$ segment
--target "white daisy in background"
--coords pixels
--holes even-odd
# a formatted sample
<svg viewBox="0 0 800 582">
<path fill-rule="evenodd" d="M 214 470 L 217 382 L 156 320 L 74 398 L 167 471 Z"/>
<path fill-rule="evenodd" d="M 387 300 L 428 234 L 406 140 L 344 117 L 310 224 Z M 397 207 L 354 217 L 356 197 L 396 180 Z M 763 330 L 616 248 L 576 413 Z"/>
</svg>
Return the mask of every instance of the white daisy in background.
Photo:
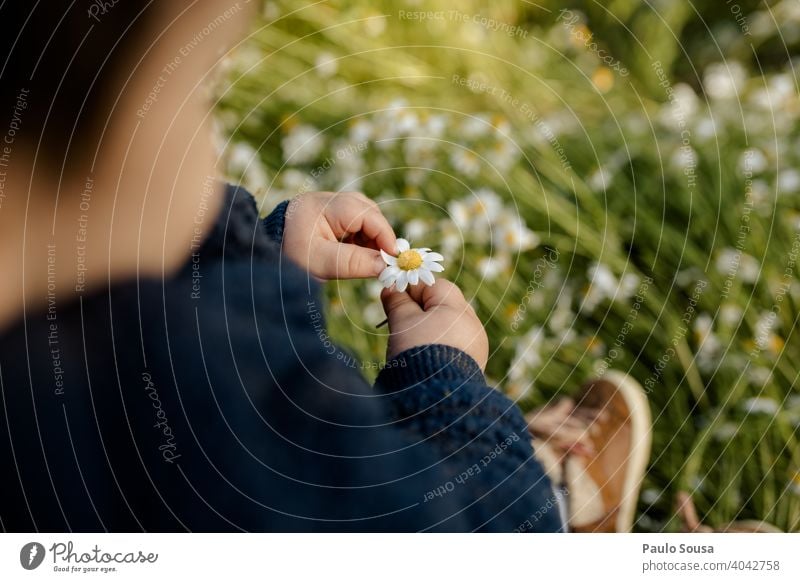
<svg viewBox="0 0 800 582">
<path fill-rule="evenodd" d="M 609 297 L 613 297 L 614 291 L 619 283 L 609 267 L 599 263 L 593 263 L 587 271 L 587 277 L 589 282 L 589 286 L 587 290 L 581 306 L 581 310 L 591 312 L 605 299 Z"/>
<path fill-rule="evenodd" d="M 764 366 L 754 366 L 748 369 L 748 379 L 752 385 L 760 388 L 763 387 L 772 380 L 772 373 L 770 369 Z"/>
<path fill-rule="evenodd" d="M 674 151 L 670 159 L 670 162 L 673 168 L 677 170 L 683 170 L 687 168 L 693 168 L 697 166 L 699 159 L 699 157 L 695 149 L 689 146 L 685 147 L 681 146 Z"/>
<path fill-rule="evenodd" d="M 443 251 L 448 254 L 453 254 L 463 249 L 464 245 L 464 232 L 455 224 L 453 220 L 447 219 L 441 219 L 438 225 L 438 231 L 441 235 L 440 244 Z"/>
<path fill-rule="evenodd" d="M 509 369 L 508 376 L 511 381 L 517 381 L 531 377 L 530 370 L 540 365 L 543 360 L 541 355 L 542 345 L 545 337 L 545 333 L 544 329 L 538 326 L 534 326 L 524 335 L 519 340 L 516 345 L 515 354 L 513 358 Z"/>
<path fill-rule="evenodd" d="M 691 86 L 685 83 L 675 83 L 673 90 L 674 90 L 673 94 L 678 106 L 679 106 L 682 114 L 687 118 L 691 118 L 697 113 L 699 106 L 699 100 L 696 93 Z M 675 122 L 679 122 L 680 118 L 675 118 Z M 673 113 L 676 112 L 674 106 L 672 109 Z"/>
<path fill-rule="evenodd" d="M 720 308 L 719 316 L 720 322 L 729 327 L 737 326 L 741 322 L 743 315 L 742 309 L 732 302 L 728 302 L 723 304 Z"/>
<path fill-rule="evenodd" d="M 244 44 L 230 53 L 228 58 L 232 59 L 232 62 L 224 63 L 224 70 L 235 69 L 241 73 L 250 72 L 264 61 L 264 57 L 263 53 L 253 46 L 249 44 Z"/>
<path fill-rule="evenodd" d="M 400 237 L 397 241 L 398 256 L 394 257 L 382 250 L 380 252 L 387 266 L 381 273 L 378 280 L 387 288 L 395 285 L 396 291 L 403 292 L 410 285 L 417 285 L 420 281 L 428 285 L 433 285 L 435 281 L 433 273 L 443 271 L 444 267 L 439 262 L 445 258 L 440 254 L 433 252 L 427 248 L 411 248 L 409 241 Z"/>
<path fill-rule="evenodd" d="M 757 259 L 735 248 L 727 247 L 721 250 L 718 255 L 716 261 L 716 268 L 719 273 L 728 277 L 735 276 L 740 280 L 748 284 L 752 284 L 758 281 L 760 269 L 760 265 Z"/>
<path fill-rule="evenodd" d="M 632 273 L 627 273 L 619 280 L 607 265 L 595 262 L 587 269 L 587 277 L 589 285 L 581 306 L 581 312 L 591 312 L 605 299 L 619 302 L 629 300 L 636 292 L 640 281 L 638 276 Z"/>
<path fill-rule="evenodd" d="M 625 273 L 621 279 L 619 288 L 617 292 L 617 298 L 623 300 L 627 300 L 634 296 L 639 288 L 640 282 L 639 276 L 633 273 Z"/>
<path fill-rule="evenodd" d="M 415 110 L 404 108 L 396 110 L 396 116 L 394 120 L 396 124 L 396 131 L 398 134 L 405 135 L 418 134 L 420 127 L 420 118 Z"/>
<path fill-rule="evenodd" d="M 307 174 L 296 169 L 290 168 L 281 173 L 281 181 L 284 189 L 298 193 L 313 191 L 317 190 L 317 184 L 311 175 Z"/>
<path fill-rule="evenodd" d="M 405 226 L 405 235 L 407 240 L 416 240 L 424 237 L 429 232 L 430 228 L 429 224 L 423 219 L 416 218 L 409 221 Z"/>
<path fill-rule="evenodd" d="M 352 123 L 349 128 L 349 135 L 352 142 L 361 143 L 370 140 L 374 132 L 374 126 L 368 119 L 360 118 Z"/>
<path fill-rule="evenodd" d="M 373 280 L 366 283 L 367 295 L 370 299 L 363 309 L 363 313 L 364 321 L 369 322 L 381 322 L 385 317 L 383 308 L 379 297 L 383 286 L 379 281 Z"/>
<path fill-rule="evenodd" d="M 706 70 L 704 76 L 703 85 L 706 92 L 710 97 L 717 99 L 722 99 L 733 98 L 738 96 L 746 80 L 746 73 L 744 68 L 740 63 L 730 60 L 723 63 L 717 63 L 710 65 Z"/>
<path fill-rule="evenodd" d="M 719 134 L 716 122 L 711 118 L 703 115 L 695 124 L 694 135 L 701 141 L 707 141 Z"/>
<path fill-rule="evenodd" d="M 499 195 L 487 188 L 480 188 L 474 192 L 474 196 L 465 199 L 473 216 L 492 222 L 498 218 L 503 210 L 503 202 Z"/>
<path fill-rule="evenodd" d="M 435 155 L 439 142 L 435 139 L 431 139 L 426 137 L 412 136 L 403 140 L 403 152 L 406 163 L 411 166 L 419 166 L 429 168 L 433 168 L 436 162 Z"/>
<path fill-rule="evenodd" d="M 428 176 L 429 172 L 422 168 L 412 168 L 406 170 L 405 177 L 405 181 L 407 185 L 414 186 L 421 186 Z"/>
<path fill-rule="evenodd" d="M 455 200 L 448 203 L 448 214 L 453 224 L 460 230 L 467 230 L 470 228 L 471 220 L 471 210 L 469 205 L 463 200 Z"/>
<path fill-rule="evenodd" d="M 498 172 L 503 173 L 507 171 L 517 164 L 521 155 L 519 148 L 515 145 L 513 141 L 507 138 L 497 140 L 485 155 L 490 165 Z"/>
<path fill-rule="evenodd" d="M 423 118 L 423 122 L 421 128 L 423 132 L 427 137 L 437 138 L 441 138 L 447 128 L 449 122 L 448 117 L 442 114 L 434 114 L 432 115 L 428 115 Z"/>
<path fill-rule="evenodd" d="M 250 145 L 240 142 L 232 146 L 229 152 L 227 164 L 227 173 L 236 180 L 241 182 L 245 187 L 251 191 L 256 191 L 265 187 L 268 182 L 267 174 L 257 152 Z"/>
<path fill-rule="evenodd" d="M 594 170 L 589 176 L 587 180 L 587 183 L 592 190 L 596 192 L 606 190 L 610 184 L 613 178 L 613 174 L 611 170 L 606 167 L 601 166 Z"/>
<path fill-rule="evenodd" d="M 754 336 L 753 340 L 756 347 L 760 350 L 770 350 L 775 352 L 779 352 L 783 346 L 783 340 L 778 335 L 774 333 L 780 322 L 774 311 L 763 311 L 760 315 L 754 327 Z"/>
<path fill-rule="evenodd" d="M 682 271 L 678 271 L 675 276 L 675 282 L 685 289 L 699 282 L 705 280 L 705 272 L 695 267 L 690 267 L 687 269 L 683 269 Z"/>
<path fill-rule="evenodd" d="M 496 114 L 491 119 L 493 128 L 495 133 L 498 138 L 503 138 L 510 139 L 509 137 L 512 131 L 512 126 L 508 118 L 500 114 Z"/>
<path fill-rule="evenodd" d="M 693 324 L 693 330 L 698 347 L 697 352 L 696 359 L 698 367 L 703 371 L 707 372 L 712 371 L 724 347 L 718 336 L 713 332 L 713 325 L 714 321 L 710 315 L 706 313 L 701 313 L 695 320 Z"/>
<path fill-rule="evenodd" d="M 315 60 L 315 69 L 320 76 L 324 78 L 329 78 L 336 74 L 338 70 L 338 63 L 335 56 L 329 52 L 323 52 L 318 54 Z"/>
<path fill-rule="evenodd" d="M 302 164 L 314 161 L 321 152 L 323 145 L 323 140 L 319 131 L 315 128 L 309 125 L 300 124 L 292 128 L 283 138 L 281 142 L 284 160 L 296 164 Z"/>
<path fill-rule="evenodd" d="M 476 139 L 488 135 L 492 127 L 489 117 L 482 114 L 478 114 L 465 119 L 460 128 L 460 134 L 467 139 Z"/>
<path fill-rule="evenodd" d="M 454 168 L 463 174 L 468 177 L 473 177 L 477 176 L 480 170 L 480 161 L 478 157 L 474 152 L 464 149 L 457 149 L 451 156 L 450 160 Z"/>
<path fill-rule="evenodd" d="M 338 190 L 345 191 L 360 190 L 365 170 L 366 164 L 358 144 L 353 143 L 348 140 L 338 140 L 332 144 L 333 153 L 331 157 L 336 159 L 331 170 L 333 176 Z"/>
<path fill-rule="evenodd" d="M 508 256 L 500 254 L 502 255 L 487 256 L 480 258 L 477 263 L 478 269 L 484 279 L 489 280 L 495 279 L 510 268 L 510 261 Z"/>
<path fill-rule="evenodd" d="M 379 112 L 376 118 L 374 137 L 377 147 L 381 149 L 387 149 L 395 145 L 396 138 L 406 135 L 417 135 L 420 124 L 419 116 L 415 110 L 410 108 L 407 102 L 403 99 L 395 99 L 389 103 L 386 109 Z"/>
<path fill-rule="evenodd" d="M 576 320 L 576 316 L 571 306 L 573 300 L 572 293 L 568 288 L 559 293 L 555 308 L 550 313 L 548 319 L 548 326 L 560 344 L 566 344 L 572 342 L 577 335 L 573 325 Z M 533 304 L 537 301 L 542 304 L 543 294 L 539 293 L 538 298 L 535 294 L 530 303 Z"/>
<path fill-rule="evenodd" d="M 364 29 L 368 37 L 376 37 L 381 35 L 385 31 L 386 25 L 387 15 L 376 15 L 369 17 L 363 21 Z"/>
<path fill-rule="evenodd" d="M 745 400 L 741 405 L 746 414 L 764 414 L 774 416 L 780 411 L 780 404 L 775 399 L 768 397 L 753 397 Z"/>
<path fill-rule="evenodd" d="M 780 194 L 785 194 L 797 192 L 800 188 L 800 171 L 792 168 L 781 171 L 778 175 L 776 185 L 777 189 Z"/>
<path fill-rule="evenodd" d="M 767 158 L 761 150 L 757 148 L 749 148 L 744 150 L 738 159 L 737 168 L 740 174 L 744 175 L 749 172 L 757 174 L 763 172 L 770 166 Z"/>
<path fill-rule="evenodd" d="M 739 430 L 739 425 L 735 423 L 731 422 L 724 422 L 716 428 L 713 432 L 714 438 L 720 441 L 727 441 L 735 437 Z"/>
<path fill-rule="evenodd" d="M 680 133 L 683 124 L 693 119 L 699 108 L 699 101 L 697 95 L 691 87 L 683 83 L 676 83 L 673 89 L 673 99 L 664 103 L 661 107 L 658 116 L 658 120 L 664 127 Z"/>
<path fill-rule="evenodd" d="M 768 87 L 764 87 L 758 88 L 752 91 L 749 96 L 749 101 L 758 107 L 765 110 L 772 111 L 776 111 L 787 106 L 796 97 L 794 80 L 791 75 L 785 73 L 773 76 L 768 82 Z"/>
<path fill-rule="evenodd" d="M 249 144 L 242 142 L 238 142 L 231 147 L 229 151 L 228 162 L 229 170 L 242 170 L 254 162 L 257 156 L 256 152 Z"/>
<path fill-rule="evenodd" d="M 515 217 L 510 220 L 506 220 L 497 226 L 493 232 L 494 243 L 498 248 L 512 252 L 523 252 L 539 246 L 540 240 L 538 236 L 524 225 L 520 217 Z"/>
<path fill-rule="evenodd" d="M 792 492 L 796 495 L 800 496 L 800 472 L 797 472 L 793 477 L 790 483 L 790 488 Z"/>
<path fill-rule="evenodd" d="M 495 224 L 500 218 L 504 211 L 502 199 L 494 192 L 485 188 L 481 188 L 463 199 L 469 215 L 469 223 L 467 228 L 473 241 L 482 244 L 487 242 Z"/>
<path fill-rule="evenodd" d="M 265 20 L 270 21 L 276 20 L 280 15 L 280 8 L 276 2 L 267 1 L 263 5 L 262 13 Z"/>
</svg>

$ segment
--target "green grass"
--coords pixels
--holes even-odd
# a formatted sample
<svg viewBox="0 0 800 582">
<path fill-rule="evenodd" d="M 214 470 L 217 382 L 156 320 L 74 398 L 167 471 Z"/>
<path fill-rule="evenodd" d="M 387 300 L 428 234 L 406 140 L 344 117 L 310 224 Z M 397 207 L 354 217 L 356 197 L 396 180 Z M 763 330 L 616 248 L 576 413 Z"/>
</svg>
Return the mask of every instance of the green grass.
<svg viewBox="0 0 800 582">
<path fill-rule="evenodd" d="M 691 491 L 702 518 L 717 526 L 734 519 L 765 519 L 786 530 L 800 530 L 800 389 L 800 340 L 794 332 L 799 312 L 800 186 L 792 169 L 798 166 L 800 100 L 788 55 L 798 53 L 787 31 L 779 33 L 764 4 L 740 1 L 751 35 L 719 3 L 669 3 L 661 15 L 639 2 L 582 3 L 581 19 L 573 24 L 557 3 L 505 2 L 459 2 L 459 6 L 429 1 L 406 9 L 396 3 L 330 2 L 299 8 L 295 2 L 268 3 L 257 31 L 231 62 L 230 83 L 220 88 L 220 119 L 231 142 L 230 174 L 256 190 L 266 209 L 305 188 L 359 189 L 378 200 L 400 235 L 411 229 L 413 241 L 446 252 L 446 275 L 461 286 L 485 323 L 493 351 L 487 376 L 527 409 L 574 390 L 584 380 L 608 366 L 626 371 L 647 385 L 655 423 L 653 455 L 640 508 L 639 530 L 674 530 L 673 503 L 677 490 Z M 374 281 L 330 283 L 328 313 L 332 334 L 369 365 L 383 360 L 387 333 L 374 327 L 382 318 Z M 539 245 L 519 252 L 475 229 L 458 231 L 449 211 L 483 187 L 495 191 L 503 201 L 505 218 L 492 221 L 493 232 L 511 218 L 520 220 L 539 237 Z M 712 65 L 718 61 L 743 74 L 737 95 L 722 97 L 725 87 Z M 285 161 L 304 126 L 314 128 L 312 147 Z M 419 21 L 400 17 L 399 10 L 443 10 L 442 18 Z M 502 264 L 493 277 L 482 277 L 481 260 L 489 257 Z M 681 97 L 683 124 L 670 114 L 672 89 Z M 598 263 L 611 275 L 591 285 L 589 270 Z M 783 27 L 800 27 L 779 6 L 772 7 Z M 627 281 L 627 289 L 602 293 L 601 282 Z M 627 76 L 602 66 L 601 55 L 626 68 Z M 748 161 L 752 176 L 742 173 L 743 151 L 758 151 Z M 688 136 L 692 156 L 681 165 L 681 147 Z M 537 270 L 544 257 L 558 254 L 554 266 Z M 583 46 L 589 33 L 602 54 Z M 771 109 L 762 105 L 766 93 L 776 102 Z"/>
</svg>

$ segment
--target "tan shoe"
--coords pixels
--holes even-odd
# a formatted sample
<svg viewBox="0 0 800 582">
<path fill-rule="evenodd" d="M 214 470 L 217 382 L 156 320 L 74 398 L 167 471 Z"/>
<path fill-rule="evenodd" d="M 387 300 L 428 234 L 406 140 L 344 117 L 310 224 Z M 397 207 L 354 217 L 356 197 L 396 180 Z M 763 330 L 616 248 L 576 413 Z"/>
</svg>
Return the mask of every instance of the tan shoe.
<svg viewBox="0 0 800 582">
<path fill-rule="evenodd" d="M 574 402 L 566 405 L 564 401 L 528 415 L 535 453 L 550 478 L 561 490 L 566 503 L 569 529 L 576 532 L 624 532 L 632 529 L 640 486 L 649 460 L 651 441 L 651 417 L 646 396 L 640 385 L 628 375 L 609 370 L 602 378 L 588 382 L 581 389 Z"/>
</svg>

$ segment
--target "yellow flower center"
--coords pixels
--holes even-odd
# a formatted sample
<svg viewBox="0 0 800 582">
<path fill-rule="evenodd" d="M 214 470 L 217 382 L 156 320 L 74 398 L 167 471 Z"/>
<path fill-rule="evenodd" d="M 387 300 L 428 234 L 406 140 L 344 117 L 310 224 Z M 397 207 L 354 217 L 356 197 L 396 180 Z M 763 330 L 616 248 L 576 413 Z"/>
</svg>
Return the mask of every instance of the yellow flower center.
<svg viewBox="0 0 800 582">
<path fill-rule="evenodd" d="M 397 258 L 397 266 L 401 269 L 407 271 L 413 270 L 418 268 L 422 265 L 423 259 L 419 252 L 415 250 L 408 250 L 400 253 Z"/>
</svg>

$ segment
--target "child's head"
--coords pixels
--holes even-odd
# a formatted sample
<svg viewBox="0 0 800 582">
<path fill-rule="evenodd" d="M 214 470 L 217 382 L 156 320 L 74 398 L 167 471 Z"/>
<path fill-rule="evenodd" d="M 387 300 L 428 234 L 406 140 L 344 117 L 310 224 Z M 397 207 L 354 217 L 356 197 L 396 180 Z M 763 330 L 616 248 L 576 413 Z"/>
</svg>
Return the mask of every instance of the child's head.
<svg viewBox="0 0 800 582">
<path fill-rule="evenodd" d="M 217 58 L 241 35 L 250 3 L 246 0 L 179 2 L 160 0 L 141 2 L 130 0 L 58 0 L 40 1 L 6 0 L 0 6 L 0 126 L 6 128 L 14 119 L 18 128 L 15 142 L 36 149 L 39 161 L 62 164 L 66 151 L 94 151 L 97 139 L 126 98 L 142 102 L 158 79 L 161 69 L 171 63 L 181 68 L 180 82 L 202 77 L 213 65 Z"/>
</svg>

